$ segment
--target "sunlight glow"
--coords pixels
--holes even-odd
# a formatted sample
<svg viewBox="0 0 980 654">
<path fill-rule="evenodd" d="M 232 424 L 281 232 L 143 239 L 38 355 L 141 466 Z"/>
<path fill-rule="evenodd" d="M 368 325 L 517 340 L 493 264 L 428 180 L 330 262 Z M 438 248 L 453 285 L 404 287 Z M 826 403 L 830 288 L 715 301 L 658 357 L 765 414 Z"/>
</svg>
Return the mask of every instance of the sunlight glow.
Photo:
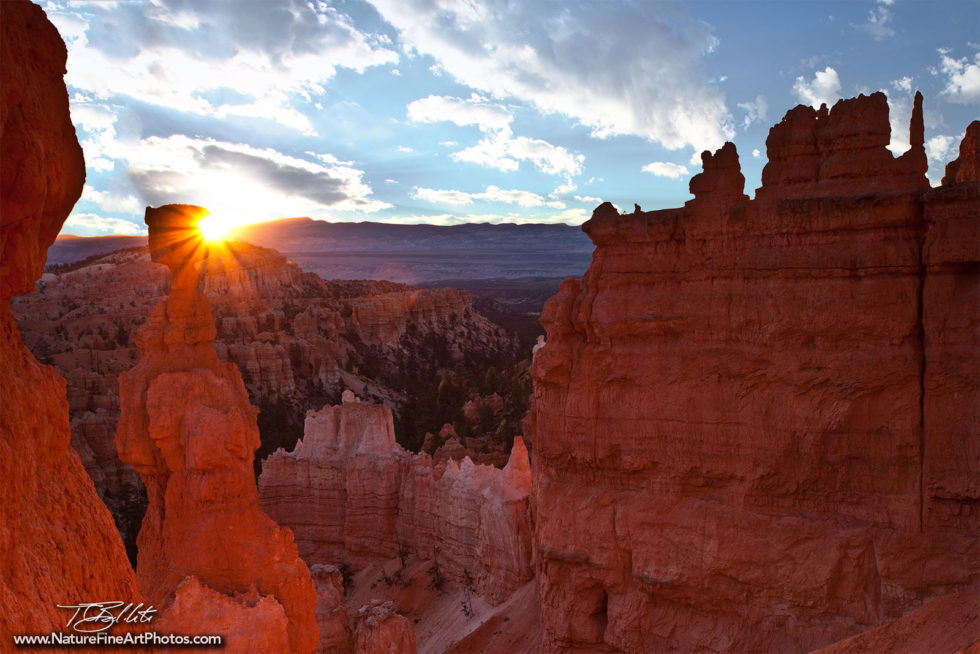
<svg viewBox="0 0 980 654">
<path fill-rule="evenodd" d="M 209 214 L 202 219 L 198 225 L 198 227 L 206 240 L 212 242 L 223 240 L 226 233 L 236 225 L 232 220 Z"/>
</svg>

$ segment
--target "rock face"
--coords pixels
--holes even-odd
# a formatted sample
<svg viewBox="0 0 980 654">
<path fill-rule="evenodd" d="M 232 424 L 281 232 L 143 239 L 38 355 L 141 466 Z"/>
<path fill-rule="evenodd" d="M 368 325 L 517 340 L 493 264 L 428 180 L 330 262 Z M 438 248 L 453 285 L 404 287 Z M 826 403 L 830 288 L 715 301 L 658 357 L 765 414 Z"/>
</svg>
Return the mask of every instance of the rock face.
<svg viewBox="0 0 980 654">
<path fill-rule="evenodd" d="M 319 639 L 316 652 L 324 654 L 335 654 L 352 651 L 352 634 L 348 614 L 342 603 L 344 595 L 344 586 L 342 573 L 335 565 L 315 564 L 309 567 L 316 587 L 317 600 L 316 607 L 317 624 L 319 631 Z"/>
<path fill-rule="evenodd" d="M 978 283 L 978 182 L 968 174 L 977 148 L 967 143 L 948 185 L 928 191 L 922 147 L 921 96 L 916 98 L 910 151 L 896 160 L 885 148 L 889 139 L 888 110 L 883 94 L 838 102 L 831 111 L 796 107 L 770 132 L 763 184 L 752 201 L 744 197 L 733 145 L 704 158 L 706 171 L 690 182 L 694 199 L 682 208 L 623 216 L 604 204 L 583 227 L 598 248 L 583 281 L 566 280 L 542 313 L 548 342 L 533 358 L 534 398 L 529 429 L 535 446 L 534 489 L 536 564 L 547 650 L 808 651 L 897 618 L 930 598 L 977 584 L 978 564 L 980 324 Z"/>
<path fill-rule="evenodd" d="M 503 470 L 463 460 L 462 466 L 451 460 L 436 465 L 428 454 L 413 455 L 395 443 L 391 411 L 387 406 L 351 401 L 307 414 L 304 438 L 291 453 L 279 450 L 266 460 L 259 482 L 262 507 L 275 521 L 292 529 L 301 555 L 309 564 L 344 562 L 356 570 L 379 560 L 409 554 L 433 561 L 445 579 L 474 588 L 496 605 L 532 577 L 530 533 L 526 515 L 531 476 L 527 451 L 519 437 L 515 441 L 509 463 Z"/>
<path fill-rule="evenodd" d="M 976 654 L 980 649 L 980 604 L 976 591 L 966 591 L 935 599 L 899 619 L 877 628 L 872 629 L 813 653 L 818 654 L 920 654 L 924 652 L 942 652 Z"/>
<path fill-rule="evenodd" d="M 3 240 L 0 244 L 0 297 L 5 299 L 31 292 L 43 269 L 47 249 L 54 241 L 65 219 L 80 195 L 85 179 L 84 157 L 69 115 L 66 89 L 62 78 L 66 71 L 67 51 L 57 31 L 40 9 L 25 2 L 13 2 L 3 13 L 3 114 L 0 120 L 0 135 L 3 139 L 3 156 L 0 160 L 0 195 L 3 199 Z"/>
<path fill-rule="evenodd" d="M 216 332 L 209 302 L 199 289 L 200 273 L 197 264 L 207 258 L 207 249 L 195 227 L 203 210 L 185 205 L 167 205 L 158 209 L 147 208 L 151 256 L 171 269 L 172 285 L 168 299 L 153 309 L 145 327 L 136 335 L 142 358 L 133 369 L 120 375 L 121 413 L 116 440 L 120 458 L 138 471 L 147 489 L 149 504 L 139 536 L 138 581 L 150 602 L 193 616 L 196 612 L 188 607 L 208 603 L 197 591 L 184 598 L 179 588 L 191 576 L 212 591 L 231 597 L 252 590 L 280 605 L 285 618 L 290 652 L 313 652 L 317 639 L 314 586 L 306 565 L 299 559 L 290 532 L 277 526 L 259 508 L 252 467 L 253 454 L 259 443 L 256 415 L 236 366 L 220 361 L 212 343 Z M 270 633 L 248 636 L 261 642 L 278 643 L 277 623 L 268 622 Z M 233 647 L 248 649 L 235 632 L 226 633 Z M 257 603 L 243 616 L 259 610 Z M 228 624 L 245 618 L 237 615 Z"/>
<path fill-rule="evenodd" d="M 355 636 L 355 654 L 414 654 L 416 650 L 416 639 L 411 625 L 406 618 L 397 613 L 398 607 L 391 601 L 383 603 L 379 601 L 363 607 L 358 611 L 357 618 L 358 627 Z"/>
<path fill-rule="evenodd" d="M 63 80 L 67 53 L 63 42 L 40 8 L 29 2 L 0 2 L 0 59 L 3 63 L 0 87 L 0 137 L 4 146 L 0 164 L 0 362 L 0 522 L 0 633 L 6 650 L 11 634 L 61 631 L 71 615 L 57 604 L 115 599 L 139 603 L 143 599 L 113 523 L 70 444 L 65 382 L 51 367 L 40 364 L 24 345 L 10 309 L 11 296 L 31 291 L 41 272 L 47 250 L 81 192 L 84 178 L 84 161 L 69 117 L 67 92 Z"/>
<path fill-rule="evenodd" d="M 289 652 L 288 621 L 282 605 L 269 595 L 260 596 L 254 589 L 232 597 L 218 592 L 204 585 L 195 577 L 188 577 L 177 587 L 175 599 L 166 612 L 154 626 L 161 633 L 207 634 L 223 634 L 227 638 L 222 651 L 237 654 L 248 654 L 256 652 Z"/>
</svg>

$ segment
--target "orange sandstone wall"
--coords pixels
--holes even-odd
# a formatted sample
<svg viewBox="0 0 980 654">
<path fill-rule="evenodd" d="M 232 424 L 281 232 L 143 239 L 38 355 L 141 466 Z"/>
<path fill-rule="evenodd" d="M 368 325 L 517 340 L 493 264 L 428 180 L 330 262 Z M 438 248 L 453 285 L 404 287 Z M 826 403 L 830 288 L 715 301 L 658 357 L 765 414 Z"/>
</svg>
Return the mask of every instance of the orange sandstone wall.
<svg viewBox="0 0 980 654">
<path fill-rule="evenodd" d="M 67 92 L 63 80 L 67 53 L 62 40 L 41 9 L 28 2 L 0 1 L 0 59 L 3 63 L 0 84 L 0 136 L 4 150 L 0 162 L 0 412 L 0 651 L 12 647 L 11 634 L 61 631 L 71 614 L 56 605 L 115 600 L 138 603 L 143 600 L 114 524 L 70 444 L 69 421 L 64 380 L 51 367 L 40 364 L 24 346 L 10 310 L 11 296 L 30 292 L 43 267 L 47 250 L 83 189 L 84 161 L 69 117 Z"/>
<path fill-rule="evenodd" d="M 413 455 L 396 443 L 390 407 L 357 401 L 348 390 L 343 404 L 307 413 L 304 437 L 291 453 L 280 449 L 266 459 L 259 481 L 261 508 L 280 524 L 292 530 L 301 556 L 309 565 L 348 563 L 355 571 L 403 552 L 433 561 L 443 577 L 459 584 L 470 583 L 493 605 L 501 604 L 531 578 L 531 537 L 527 514 L 531 477 L 528 452 L 518 436 L 505 469 L 475 464 L 466 456 L 461 465 L 452 460 L 436 464 L 427 453 Z"/>
<path fill-rule="evenodd" d="M 752 201 L 745 196 L 734 145 L 703 156 L 704 172 L 690 180 L 695 199 L 678 209 L 621 215 L 607 203 L 583 227 L 597 247 L 583 281 L 566 280 L 543 312 L 548 344 L 535 355 L 531 428 L 535 457 L 532 498 L 546 649 L 554 651 L 808 651 L 900 616 L 930 598 L 977 583 L 978 425 L 977 178 L 930 191 L 925 176 L 920 95 L 912 116 L 912 150 L 897 159 L 888 152 L 888 108 L 883 93 L 839 102 L 832 110 L 797 107 L 770 131 L 763 186 Z"/>
</svg>

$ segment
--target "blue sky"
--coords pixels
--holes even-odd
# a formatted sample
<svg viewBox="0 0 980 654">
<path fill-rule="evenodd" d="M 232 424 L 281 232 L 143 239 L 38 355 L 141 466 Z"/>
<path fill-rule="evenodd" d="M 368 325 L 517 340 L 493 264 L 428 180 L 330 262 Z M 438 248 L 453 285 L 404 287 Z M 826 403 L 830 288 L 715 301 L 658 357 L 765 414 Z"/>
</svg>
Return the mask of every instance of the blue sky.
<svg viewBox="0 0 980 654">
<path fill-rule="evenodd" d="M 980 2 L 890 0 L 707 2 L 448 0 L 153 0 L 126 2 L 53 0 L 41 3 L 69 46 L 67 81 L 72 114 L 87 161 L 87 185 L 63 232 L 76 234 L 143 233 L 143 206 L 175 202 L 201 204 L 228 224 L 304 215 L 323 220 L 453 224 L 464 222 L 584 222 L 601 200 L 629 209 L 637 202 L 646 210 L 678 206 L 688 199 L 687 180 L 700 169 L 700 152 L 732 139 L 738 149 L 750 196 L 759 184 L 768 130 L 790 108 L 881 90 L 890 97 L 893 152 L 905 150 L 913 91 L 924 92 L 929 178 L 938 183 L 944 163 L 954 157 L 966 124 L 980 116 Z"/>
</svg>

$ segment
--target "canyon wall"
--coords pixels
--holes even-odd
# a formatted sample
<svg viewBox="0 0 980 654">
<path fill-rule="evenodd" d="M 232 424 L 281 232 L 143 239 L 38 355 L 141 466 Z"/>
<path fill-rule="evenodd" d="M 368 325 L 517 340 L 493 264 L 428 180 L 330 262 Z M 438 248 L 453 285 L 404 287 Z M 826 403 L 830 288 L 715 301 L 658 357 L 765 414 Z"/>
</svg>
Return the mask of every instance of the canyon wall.
<svg viewBox="0 0 980 654">
<path fill-rule="evenodd" d="M 63 41 L 40 8 L 28 2 L 7 1 L 0 3 L 0 59 L 3 63 L 0 87 L 0 137 L 4 146 L 0 164 L 0 362 L 0 522 L 0 649 L 8 650 L 12 634 L 61 632 L 72 614 L 57 605 L 114 600 L 138 603 L 143 599 L 109 514 L 71 446 L 64 380 L 52 367 L 40 364 L 24 345 L 10 309 L 11 297 L 32 291 L 44 265 L 47 250 L 82 191 L 85 174 L 84 161 L 69 115 L 67 90 L 63 81 L 67 55 Z"/>
<path fill-rule="evenodd" d="M 979 268 L 976 137 L 969 137 L 943 187 L 929 190 L 922 140 L 921 95 L 915 99 L 910 150 L 897 159 L 886 149 L 890 134 L 886 98 L 879 92 L 820 109 L 798 106 L 770 131 L 763 185 L 749 201 L 733 144 L 703 155 L 704 171 L 690 181 L 693 199 L 678 209 L 621 215 L 607 202 L 583 227 L 597 247 L 583 280 L 566 280 L 542 313 L 548 342 L 533 359 L 534 399 L 529 431 L 535 447 L 533 495 L 536 560 L 547 651 L 808 651 L 896 618 L 931 598 L 975 586 L 978 572 L 978 387 L 980 368 Z"/>
<path fill-rule="evenodd" d="M 304 437 L 292 452 L 277 451 L 266 460 L 258 483 L 262 509 L 278 523 L 293 530 L 301 557 L 308 563 L 348 564 L 354 571 L 376 562 L 409 554 L 432 561 L 444 579 L 474 587 L 494 604 L 501 602 L 532 577 L 530 531 L 526 516 L 531 474 L 527 451 L 520 438 L 515 439 L 509 462 L 503 470 L 464 459 L 461 465 L 452 460 L 436 465 L 428 454 L 413 455 L 395 443 L 391 412 L 388 406 L 359 402 L 348 391 L 343 404 L 307 414 Z"/>
</svg>

